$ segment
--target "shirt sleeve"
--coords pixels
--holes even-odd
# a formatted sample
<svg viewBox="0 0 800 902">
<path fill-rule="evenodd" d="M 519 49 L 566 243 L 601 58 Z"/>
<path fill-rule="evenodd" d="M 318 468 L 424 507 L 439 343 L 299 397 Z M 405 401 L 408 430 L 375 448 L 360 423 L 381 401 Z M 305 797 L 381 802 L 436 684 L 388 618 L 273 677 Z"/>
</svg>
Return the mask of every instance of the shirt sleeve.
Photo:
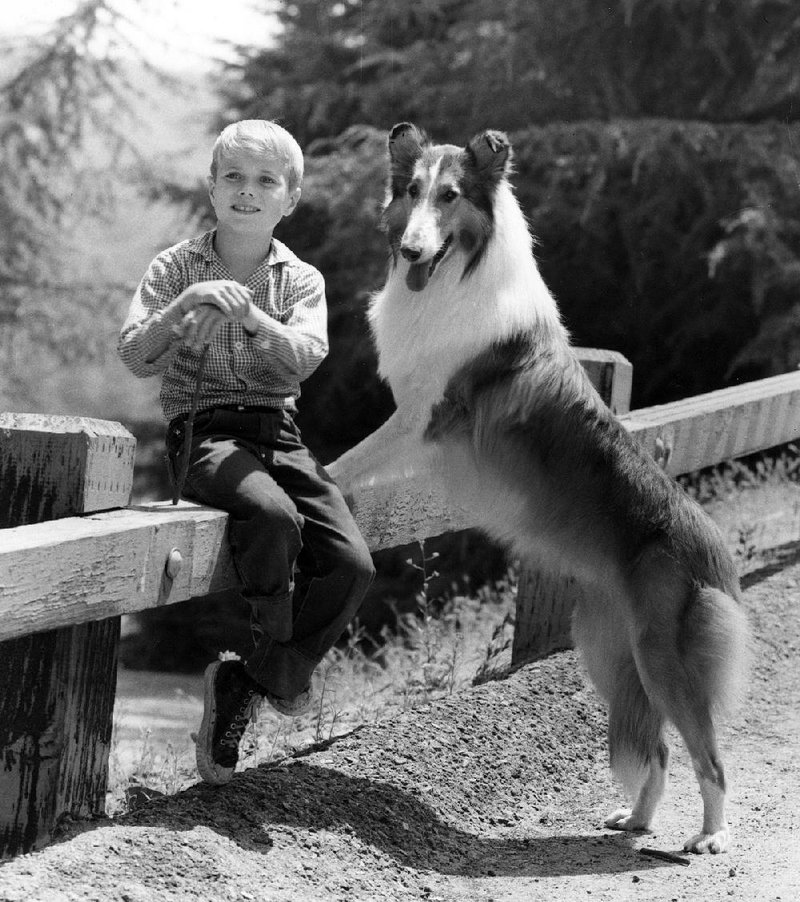
<svg viewBox="0 0 800 902">
<path fill-rule="evenodd" d="M 177 263 L 166 254 L 162 254 L 151 263 L 133 298 L 118 340 L 118 352 L 123 362 L 135 376 L 142 378 L 164 372 L 181 344 L 176 340 L 178 327 L 182 317 L 179 309 L 167 313 L 166 308 L 184 289 L 184 279 Z"/>
<path fill-rule="evenodd" d="M 313 373 L 328 353 L 327 314 L 324 280 L 320 272 L 309 266 L 301 269 L 292 269 L 288 276 L 288 284 L 285 290 L 285 308 L 290 311 L 287 321 L 283 323 L 271 317 L 264 318 L 260 323 L 257 332 L 250 336 L 254 347 L 264 354 L 277 359 L 286 373 L 301 382 Z"/>
</svg>

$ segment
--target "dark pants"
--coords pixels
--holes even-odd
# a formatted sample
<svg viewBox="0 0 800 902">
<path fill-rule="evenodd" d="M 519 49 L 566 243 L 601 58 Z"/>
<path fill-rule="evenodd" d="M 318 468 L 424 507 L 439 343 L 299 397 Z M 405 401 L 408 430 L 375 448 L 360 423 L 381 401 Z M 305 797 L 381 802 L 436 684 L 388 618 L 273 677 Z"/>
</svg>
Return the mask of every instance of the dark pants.
<svg viewBox="0 0 800 902">
<path fill-rule="evenodd" d="M 196 415 L 188 472 L 183 494 L 190 499 L 228 512 L 232 554 L 253 617 L 255 649 L 245 662 L 246 670 L 257 683 L 279 697 L 291 700 L 309 684 L 312 672 L 355 615 L 375 573 L 371 556 L 339 489 L 303 443 L 290 413 L 278 410 L 231 410 L 219 408 Z M 173 472 L 180 467 L 185 424 L 174 419 L 167 430 L 167 445 Z"/>
</svg>

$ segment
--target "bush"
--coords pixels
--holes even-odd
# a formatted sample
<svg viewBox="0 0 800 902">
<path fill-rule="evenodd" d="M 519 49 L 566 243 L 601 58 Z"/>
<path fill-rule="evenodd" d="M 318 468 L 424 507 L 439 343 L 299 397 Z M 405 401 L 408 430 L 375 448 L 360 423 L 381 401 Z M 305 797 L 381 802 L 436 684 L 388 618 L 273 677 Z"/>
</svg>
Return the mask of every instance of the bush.
<svg viewBox="0 0 800 902">
<path fill-rule="evenodd" d="M 800 130 L 782 124 L 713 126 L 701 123 L 638 121 L 618 123 L 586 123 L 531 129 L 516 136 L 517 192 L 539 239 L 538 256 L 543 275 L 556 295 L 577 343 L 622 351 L 634 365 L 633 406 L 661 403 L 747 380 L 787 371 L 800 364 L 800 181 L 795 148 Z"/>
</svg>

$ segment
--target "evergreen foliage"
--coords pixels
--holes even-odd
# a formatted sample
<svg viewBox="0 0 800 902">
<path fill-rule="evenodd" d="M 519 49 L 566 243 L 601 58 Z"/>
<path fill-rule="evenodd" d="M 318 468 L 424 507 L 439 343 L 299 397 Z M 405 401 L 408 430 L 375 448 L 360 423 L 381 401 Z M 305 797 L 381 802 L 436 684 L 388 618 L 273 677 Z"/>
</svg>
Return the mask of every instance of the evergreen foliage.
<svg viewBox="0 0 800 902">
<path fill-rule="evenodd" d="M 538 256 L 545 279 L 556 294 L 577 343 L 620 350 L 634 363 L 634 406 L 665 402 L 742 381 L 792 370 L 800 360 L 800 127 L 781 123 L 711 125 L 707 123 L 652 120 L 585 123 L 530 129 L 516 135 L 516 179 L 520 198 L 539 239 Z"/>
<path fill-rule="evenodd" d="M 386 128 L 396 121 L 411 120 L 440 133 L 460 134 L 492 126 L 514 131 L 536 123 L 593 119 L 656 117 L 724 122 L 778 118 L 794 120 L 800 112 L 800 7 L 792 0 L 620 0 L 608 4 L 585 0 L 407 0 L 392 3 L 376 0 L 282 0 L 273 5 L 283 29 L 274 47 L 252 49 L 232 71 L 225 104 L 242 117 L 277 118 L 304 143 L 338 134 L 356 122 Z"/>
<path fill-rule="evenodd" d="M 31 378 L 31 360 L 40 361 L 44 355 L 62 363 L 103 358 L 110 330 L 101 328 L 117 316 L 118 304 L 109 300 L 130 293 L 130 286 L 103 278 L 75 253 L 76 238 L 87 216 L 100 221 L 114 205 L 115 195 L 126 182 L 126 167 L 138 156 L 125 131 L 133 89 L 123 59 L 137 59 L 140 66 L 152 71 L 127 37 L 134 25 L 112 0 L 80 0 L 73 11 L 57 19 L 44 36 L 9 45 L 0 83 L 0 220 L 5 226 L 0 232 L 0 339 L 13 365 L 5 378 L 12 394 L 26 395 L 24 383 Z"/>
</svg>

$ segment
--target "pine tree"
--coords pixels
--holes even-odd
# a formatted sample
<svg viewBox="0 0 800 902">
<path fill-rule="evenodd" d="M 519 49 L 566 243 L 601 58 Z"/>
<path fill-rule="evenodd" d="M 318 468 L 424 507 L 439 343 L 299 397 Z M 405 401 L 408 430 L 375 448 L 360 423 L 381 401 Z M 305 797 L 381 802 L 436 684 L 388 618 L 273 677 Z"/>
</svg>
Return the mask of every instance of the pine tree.
<svg viewBox="0 0 800 902">
<path fill-rule="evenodd" d="M 8 48 L 5 79 L 0 85 L 0 219 L 4 226 L 0 233 L 0 344 L 10 365 L 4 377 L 18 387 L 31 379 L 31 364 L 46 350 L 65 360 L 102 355 L 107 334 L 97 327 L 107 313 L 109 286 L 70 275 L 71 237 L 82 215 L 90 210 L 95 217 L 111 206 L 116 186 L 121 182 L 121 164 L 132 161 L 136 152 L 125 133 L 126 116 L 132 116 L 130 102 L 134 88 L 128 80 L 132 61 L 139 67 L 149 67 L 130 37 L 137 26 L 110 0 L 80 0 L 72 12 L 56 20 L 42 36 L 22 38 Z"/>
</svg>

